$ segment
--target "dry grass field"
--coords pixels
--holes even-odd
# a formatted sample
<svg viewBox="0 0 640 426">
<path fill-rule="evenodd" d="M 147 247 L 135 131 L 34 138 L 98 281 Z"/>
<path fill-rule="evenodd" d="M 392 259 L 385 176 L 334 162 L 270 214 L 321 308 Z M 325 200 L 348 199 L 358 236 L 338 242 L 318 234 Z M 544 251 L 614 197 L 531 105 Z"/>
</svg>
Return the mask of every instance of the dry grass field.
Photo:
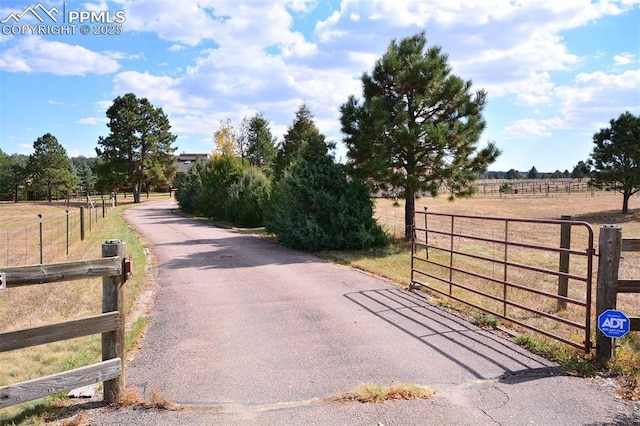
<svg viewBox="0 0 640 426">
<path fill-rule="evenodd" d="M 553 194 L 553 196 L 529 197 L 505 195 L 501 197 L 486 198 L 478 197 L 450 201 L 445 197 L 424 197 L 417 200 L 416 209 L 421 212 L 426 206 L 430 213 L 462 214 L 509 218 L 548 219 L 555 220 L 566 214 L 575 220 L 589 223 L 594 231 L 594 246 L 597 251 L 599 230 L 604 225 L 614 224 L 622 228 L 623 238 L 640 238 L 640 196 L 633 196 L 630 201 L 630 213 L 621 214 L 622 195 L 608 192 L 576 192 L 569 194 Z M 557 225 L 534 225 L 509 223 L 509 240 L 519 242 L 558 247 L 561 228 Z M 375 217 L 391 233 L 398 237 L 402 237 L 404 230 L 404 200 L 377 199 Z M 456 219 L 455 226 L 456 232 L 500 240 L 504 238 L 504 223 L 487 221 L 481 224 L 472 220 Z M 519 274 L 509 271 L 509 280 L 552 293 L 557 290 L 557 277 L 523 271 Z M 518 248 L 509 248 L 509 256 L 518 262 L 553 269 L 558 267 L 558 254 L 552 253 L 546 257 L 531 254 L 523 250 L 519 258 Z M 483 244 L 458 237 L 455 249 L 497 258 L 501 258 L 504 249 L 501 245 Z M 640 279 L 640 253 L 623 253 L 620 269 L 620 279 Z M 463 256 L 456 255 L 453 262 L 458 267 L 488 276 L 500 277 L 503 272 L 500 266 L 489 266 L 470 260 L 465 266 Z M 618 296 L 618 308 L 631 316 L 640 316 L 640 295 L 622 294 Z M 576 227 L 572 230 L 571 249 L 582 250 L 587 248 L 587 227 Z M 522 294 L 528 304 L 547 313 L 554 310 L 555 300 L 543 300 L 530 294 Z M 569 280 L 570 297 L 580 300 L 584 299 L 585 288 L 584 283 Z M 586 263 L 584 259 L 577 259 L 572 255 L 570 273 L 586 277 Z M 465 281 L 490 293 L 501 291 L 480 280 L 466 277 Z M 566 331 L 568 339 L 580 343 L 584 336 L 573 334 L 555 323 L 552 332 L 561 334 Z M 439 217 L 429 215 L 429 229 L 448 229 L 449 224 L 437 223 Z M 562 315 L 568 318 L 584 316 L 584 309 L 576 309 L 571 306 Z M 440 245 L 445 237 L 433 234 L 429 236 L 431 245 Z M 593 303 L 595 303 L 595 286 L 598 261 L 595 257 L 593 273 Z M 626 340 L 635 348 L 638 333 L 631 333 Z M 407 277 L 400 282 L 407 284 L 411 272 L 408 266 L 399 274 Z M 442 253 L 439 263 L 448 264 L 448 254 Z M 395 261 L 407 263 L 405 252 Z M 434 250 L 429 253 L 438 260 L 438 253 Z M 537 323 L 545 323 L 544 319 L 534 318 Z M 423 217 L 419 217 L 418 226 L 422 226 Z M 437 275 L 446 271 L 433 272 L 435 268 L 431 267 L 431 271 Z M 521 311 L 522 317 L 531 316 Z M 363 266 L 368 269 L 375 265 Z M 441 245 L 447 246 L 448 240 Z M 542 328 L 550 324 L 542 324 Z"/>
<path fill-rule="evenodd" d="M 135 242 L 135 233 L 117 214 L 132 201 L 120 199 L 121 205 L 103 219 L 100 205 L 98 210 L 86 210 L 86 242 L 80 242 L 79 227 L 79 201 L 68 206 L 63 203 L 0 203 L 0 266 L 19 266 L 39 263 L 39 224 L 37 214 L 43 214 L 43 263 L 52 263 L 101 257 L 101 243 L 112 238 Z M 563 215 L 571 215 L 574 220 L 589 222 L 593 228 L 596 249 L 600 227 L 605 224 L 616 224 L 621 227 L 624 238 L 640 238 L 640 196 L 631 197 L 629 214 L 621 215 L 622 197 L 618 194 L 603 192 L 573 193 L 539 197 L 505 196 L 486 198 L 479 197 L 449 201 L 444 197 L 417 199 L 417 209 L 427 208 L 432 212 L 518 218 L 558 219 Z M 38 326 L 100 313 L 101 281 L 95 279 L 39 286 L 29 286 L 0 291 L 0 332 Z M 99 353 L 99 335 L 0 354 L 0 386 L 94 362 Z M 404 244 L 388 248 L 384 253 L 360 252 L 335 254 L 334 258 L 386 276 L 401 284 L 408 284 L 410 277 L 410 257 Z M 375 215 L 380 223 L 392 234 L 401 237 L 404 231 L 404 206 L 401 199 L 397 205 L 390 199 L 377 199 Z M 619 371 L 637 375 L 640 368 L 637 333 L 631 333 L 632 337 L 623 339 L 628 349 L 620 352 Z M 558 245 L 559 227 L 548 227 L 544 230 L 513 226 L 514 238 Z M 133 296 L 145 285 L 144 274 L 145 254 L 142 245 L 128 245 L 136 268 L 134 279 L 131 283 Z M 620 271 L 621 278 L 640 279 L 640 255 L 625 252 Z M 618 307 L 633 316 L 640 316 L 639 295 L 620 295 Z M 487 232 L 493 237 L 500 238 L 501 229 L 488 227 L 476 228 L 471 222 L 459 224 L 467 234 L 480 235 Z M 583 244 L 585 236 L 577 232 L 572 238 L 572 246 Z M 67 210 L 69 210 L 69 255 L 66 254 L 66 230 Z M 572 291 L 585 291 L 578 286 L 570 284 Z M 93 211 L 90 233 L 88 212 Z M 496 271 L 482 271 L 490 275 Z M 539 263 L 547 260 L 533 259 Z M 577 261 L 575 268 L 582 268 Z M 486 247 L 478 250 L 494 250 Z M 0 424 L 4 418 L 0 412 Z"/>
<path fill-rule="evenodd" d="M 134 232 L 118 214 L 132 204 L 130 197 L 114 209 L 107 209 L 103 218 L 100 204 L 96 223 L 95 209 L 89 231 L 88 209 L 86 209 L 85 241 L 80 242 L 79 221 L 79 202 L 68 206 L 63 203 L 0 203 L 0 269 L 7 263 L 11 266 L 20 266 L 39 263 L 39 226 L 37 214 L 43 214 L 43 264 L 101 258 L 101 245 L 108 239 L 120 239 L 127 242 L 127 255 L 133 259 L 134 276 L 127 281 L 127 306 L 129 310 L 135 298 L 145 285 L 145 251 Z M 0 291 L 0 332 L 18 330 L 77 319 L 101 313 L 102 309 L 102 278 L 10 288 Z M 94 363 L 100 357 L 100 335 L 64 341 L 18 350 L 0 353 L 0 386 L 14 383 Z M 25 408 L 21 405 L 0 411 L 0 424 Z M 69 254 L 66 253 L 66 210 L 70 211 L 70 233 Z"/>
<path fill-rule="evenodd" d="M 422 211 L 426 206 L 429 212 L 476 215 L 498 217 L 538 219 L 559 219 L 564 215 L 571 216 L 573 220 L 587 222 L 592 226 L 594 233 L 594 244 L 597 250 L 599 229 L 604 225 L 616 225 L 621 228 L 623 238 L 640 238 L 640 196 L 636 195 L 631 198 L 629 205 L 630 210 L 628 214 L 621 214 L 622 198 L 620 194 L 605 192 L 596 192 L 593 196 L 588 193 L 575 193 L 571 195 L 558 195 L 551 197 L 526 198 L 522 197 L 481 198 L 457 199 L 451 202 L 445 197 L 424 197 L 417 200 L 416 209 Z M 377 199 L 375 215 L 380 224 L 398 238 L 404 234 L 404 202 L 398 199 L 398 205 L 394 205 L 394 201 L 387 199 Z M 553 246 L 558 244 L 559 236 L 559 227 L 548 227 L 548 233 L 530 229 L 523 226 L 520 230 L 523 239 Z M 631 279 L 640 278 L 640 257 L 638 253 L 624 253 L 620 271 L 620 278 Z M 576 235 L 572 237 L 572 247 L 584 240 L 584 236 Z M 464 229 L 468 233 L 473 233 L 474 229 Z M 496 229 L 494 237 L 498 237 Z"/>
</svg>

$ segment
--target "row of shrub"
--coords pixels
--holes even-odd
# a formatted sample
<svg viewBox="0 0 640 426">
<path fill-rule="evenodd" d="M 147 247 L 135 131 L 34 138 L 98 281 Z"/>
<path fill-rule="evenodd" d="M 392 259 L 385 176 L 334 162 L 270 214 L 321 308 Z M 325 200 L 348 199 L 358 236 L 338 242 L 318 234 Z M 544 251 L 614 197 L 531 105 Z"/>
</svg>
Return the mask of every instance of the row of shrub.
<svg viewBox="0 0 640 426">
<path fill-rule="evenodd" d="M 383 245 L 387 242 L 386 234 L 373 217 L 373 203 L 369 195 L 369 190 L 363 182 L 347 177 L 341 165 L 335 162 L 323 139 L 303 142 L 288 165 L 278 174 L 271 167 L 259 167 L 228 153 L 217 153 L 207 161 L 197 160 L 179 182 L 176 197 L 182 211 L 192 214 L 201 214 L 210 218 L 226 220 L 239 227 L 264 227 L 284 244 L 290 247 L 309 250 L 354 249 Z"/>
</svg>

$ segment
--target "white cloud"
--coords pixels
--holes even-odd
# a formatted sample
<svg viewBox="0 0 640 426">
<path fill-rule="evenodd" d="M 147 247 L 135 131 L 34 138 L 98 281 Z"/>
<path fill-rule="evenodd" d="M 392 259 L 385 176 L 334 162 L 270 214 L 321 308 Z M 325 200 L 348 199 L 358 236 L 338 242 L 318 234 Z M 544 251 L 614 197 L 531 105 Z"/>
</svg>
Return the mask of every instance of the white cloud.
<svg viewBox="0 0 640 426">
<path fill-rule="evenodd" d="M 629 111 L 635 114 L 640 114 L 640 99 L 638 95 L 640 91 L 640 70 L 629 70 L 619 74 L 608 74 L 600 71 L 592 73 L 581 73 L 576 76 L 571 85 L 558 87 L 556 93 L 562 103 L 561 110 L 565 121 L 573 127 L 590 128 L 598 127 L 602 123 L 617 117 L 625 111 Z"/>
<path fill-rule="evenodd" d="M 77 105 L 60 101 L 52 100 L 48 100 L 47 103 L 51 105 L 61 106 L 68 107 L 74 107 Z"/>
<path fill-rule="evenodd" d="M 129 54 L 125 52 L 117 51 L 110 51 L 106 50 L 108 51 L 104 51 L 101 53 L 111 58 L 116 60 L 125 59 L 132 60 L 136 60 L 145 59 L 145 56 L 144 52 L 139 52 L 135 54 Z"/>
<path fill-rule="evenodd" d="M 519 120 L 505 127 L 503 133 L 508 137 L 517 139 L 526 138 L 549 138 L 553 135 L 552 130 L 561 129 L 565 127 L 563 120 L 559 118 L 555 118 L 546 120 L 536 120 L 527 118 Z"/>
<path fill-rule="evenodd" d="M 507 126 L 503 133 L 518 137 L 550 137 L 555 130 L 575 126 L 581 113 L 577 84 L 557 88 L 551 77 L 558 73 L 570 74 L 584 59 L 569 50 L 562 36 L 563 31 L 581 26 L 608 14 L 616 14 L 631 6 L 616 2 L 605 1 L 592 4 L 588 0 L 524 2 L 493 0 L 482 2 L 455 0 L 434 0 L 427 2 L 416 0 L 342 0 L 339 11 L 331 12 L 323 21 L 317 22 L 313 35 L 307 38 L 293 29 L 293 20 L 319 6 L 313 1 L 291 0 L 246 3 L 229 0 L 206 0 L 177 4 L 172 0 L 120 0 L 127 13 L 126 31 L 152 32 L 169 43 L 168 52 L 196 52 L 197 56 L 184 71 L 174 66 L 162 74 L 127 70 L 114 77 L 114 96 L 132 92 L 145 97 L 169 114 L 174 128 L 186 134 L 212 134 L 222 120 L 229 118 L 235 122 L 258 111 L 267 111 L 275 136 L 284 133 L 300 103 L 307 101 L 321 130 L 330 138 L 339 139 L 339 106 L 352 94 L 361 95 L 361 72 L 370 72 L 375 61 L 383 53 L 392 37 L 398 39 L 425 30 L 430 45 L 440 45 L 448 55 L 455 74 L 474 81 L 474 88 L 487 88 L 490 98 L 510 96 L 519 106 L 541 109 L 563 105 L 559 118 L 548 120 L 521 119 Z"/>
<path fill-rule="evenodd" d="M 26 37 L 20 39 L 13 45 L 0 53 L 0 69 L 8 72 L 47 73 L 63 75 L 107 74 L 116 72 L 119 68 L 118 62 L 107 55 L 103 55 L 87 49 L 82 46 L 47 40 L 37 37 Z"/>
<path fill-rule="evenodd" d="M 625 52 L 614 56 L 614 64 L 618 66 L 628 65 L 633 63 L 634 61 L 635 63 L 635 55 L 631 53 L 627 52 Z"/>
<path fill-rule="evenodd" d="M 448 55 L 455 73 L 466 79 L 473 79 L 475 86 L 487 89 L 490 96 L 518 95 L 520 104 L 548 103 L 553 93 L 549 78 L 533 92 L 530 88 L 541 82 L 540 77 L 554 71 L 569 71 L 582 61 L 580 57 L 569 51 L 561 34 L 564 31 L 578 27 L 609 14 L 617 14 L 634 6 L 615 2 L 563 1 L 512 2 L 501 0 L 493 0 L 481 2 L 457 0 L 434 0 L 427 2 L 416 0 L 397 1 L 393 0 L 343 0 L 341 9 L 316 25 L 315 37 L 326 46 L 320 47 L 350 54 L 381 54 L 388 43 L 388 34 L 395 34 L 397 39 L 425 29 L 429 45 L 440 45 Z"/>
<path fill-rule="evenodd" d="M 109 121 L 105 118 L 87 117 L 86 118 L 82 118 L 76 121 L 76 124 L 90 125 L 94 125 L 106 123 Z"/>
</svg>

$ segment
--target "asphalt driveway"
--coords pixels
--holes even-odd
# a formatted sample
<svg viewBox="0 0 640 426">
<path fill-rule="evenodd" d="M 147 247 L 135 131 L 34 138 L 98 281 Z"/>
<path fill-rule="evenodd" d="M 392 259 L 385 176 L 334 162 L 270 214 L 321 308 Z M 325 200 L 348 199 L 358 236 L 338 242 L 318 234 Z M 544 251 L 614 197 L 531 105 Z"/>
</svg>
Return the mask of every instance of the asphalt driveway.
<svg viewBox="0 0 640 426">
<path fill-rule="evenodd" d="M 335 265 L 308 253 L 287 249 L 272 241 L 204 224 L 177 214 L 174 202 L 148 203 L 127 211 L 126 218 L 148 242 L 157 262 L 158 285 L 149 325 L 141 350 L 127 366 L 126 382 L 148 400 L 154 392 L 186 408 L 180 411 L 92 408 L 83 414 L 90 424 L 375 424 L 393 425 L 426 424 L 578 425 L 589 424 L 628 424 L 640 421 L 637 403 L 615 399 L 612 382 L 602 379 L 585 379 L 560 375 L 551 362 L 530 353 L 506 339 L 479 328 L 432 305 L 418 294 L 398 289 L 393 283 L 344 266 Z M 402 383 L 425 385 L 436 391 L 436 395 L 428 400 L 362 404 L 330 402 L 326 400 L 367 382 L 383 385 Z"/>
</svg>

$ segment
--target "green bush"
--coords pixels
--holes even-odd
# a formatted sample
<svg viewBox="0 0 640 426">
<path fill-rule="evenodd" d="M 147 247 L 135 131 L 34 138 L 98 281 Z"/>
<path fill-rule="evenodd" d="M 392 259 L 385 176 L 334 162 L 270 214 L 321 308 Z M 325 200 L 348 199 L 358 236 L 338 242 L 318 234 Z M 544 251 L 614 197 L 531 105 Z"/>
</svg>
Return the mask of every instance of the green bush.
<svg viewBox="0 0 640 426">
<path fill-rule="evenodd" d="M 241 160 L 231 155 L 217 154 L 206 164 L 201 174 L 202 183 L 203 187 L 198 199 L 198 209 L 201 213 L 210 218 L 225 219 L 225 208 L 230 188 L 241 176 L 244 168 Z"/>
<path fill-rule="evenodd" d="M 185 175 L 180 179 L 175 197 L 182 211 L 189 213 L 196 213 L 198 210 L 198 205 L 199 199 L 203 186 L 200 174 L 204 167 L 204 162 L 199 158 L 189 169 Z"/>
<path fill-rule="evenodd" d="M 264 213 L 270 198 L 271 185 L 269 180 L 265 174 L 258 168 L 254 166 L 249 166 L 238 180 L 229 187 L 226 209 L 228 219 L 237 226 L 246 227 L 258 227 L 264 225 Z"/>
<path fill-rule="evenodd" d="M 290 247 L 309 250 L 359 249 L 384 244 L 388 241 L 386 235 L 373 217 L 373 205 L 367 188 L 362 182 L 347 179 L 340 165 L 336 164 L 328 153 L 323 138 L 306 142 L 302 145 L 295 161 L 285 172 L 282 178 L 275 184 L 271 202 L 271 208 L 266 219 L 267 230 L 275 234 L 282 243 Z"/>
</svg>

